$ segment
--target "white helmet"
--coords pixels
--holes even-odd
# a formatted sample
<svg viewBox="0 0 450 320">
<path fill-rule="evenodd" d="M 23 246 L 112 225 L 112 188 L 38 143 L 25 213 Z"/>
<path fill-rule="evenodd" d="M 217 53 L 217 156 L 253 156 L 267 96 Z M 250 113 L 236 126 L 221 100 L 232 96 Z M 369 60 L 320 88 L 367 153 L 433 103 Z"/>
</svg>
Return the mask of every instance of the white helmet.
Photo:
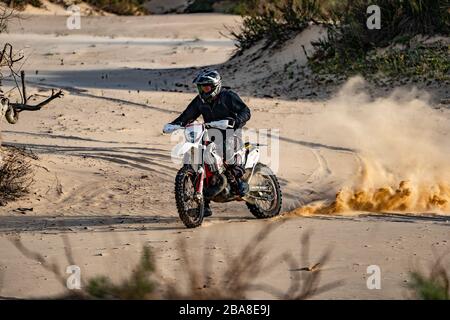
<svg viewBox="0 0 450 320">
<path fill-rule="evenodd" d="M 222 87 L 222 79 L 220 75 L 216 70 L 207 69 L 200 72 L 192 82 L 197 85 L 197 90 L 198 88 L 199 95 L 203 102 L 211 103 L 220 92 Z"/>
</svg>

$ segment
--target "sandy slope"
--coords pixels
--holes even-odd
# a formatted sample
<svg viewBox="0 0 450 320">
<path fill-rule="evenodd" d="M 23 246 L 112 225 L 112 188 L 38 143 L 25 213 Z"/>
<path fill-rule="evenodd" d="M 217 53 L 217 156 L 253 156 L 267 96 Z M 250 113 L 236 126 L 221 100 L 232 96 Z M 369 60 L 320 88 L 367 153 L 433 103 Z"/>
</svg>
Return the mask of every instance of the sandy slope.
<svg viewBox="0 0 450 320">
<path fill-rule="evenodd" d="M 54 3 L 47 0 L 41 0 L 42 6 L 40 7 L 36 7 L 28 4 L 19 12 L 20 14 L 39 15 L 45 15 L 62 16 L 69 15 L 70 11 L 66 9 L 63 5 Z M 111 14 L 95 8 L 88 4 L 83 2 L 81 2 L 76 4 L 78 8 L 80 15 L 85 16 L 107 15 L 111 15 Z"/>
<path fill-rule="evenodd" d="M 0 208 L 0 269 L 3 273 L 2 296 L 27 297 L 59 292 L 59 284 L 36 263 L 25 258 L 9 243 L 8 238 L 20 236 L 26 245 L 59 262 L 63 269 L 66 264 L 60 232 L 68 233 L 77 260 L 85 277 L 104 272 L 118 279 L 131 269 L 143 244 L 150 244 L 161 257 L 159 264 L 171 280 L 182 271 L 182 263 L 176 257 L 176 239 L 185 238 L 193 255 L 203 251 L 235 254 L 265 222 L 255 222 L 243 204 L 212 205 L 215 213 L 199 230 L 185 230 L 177 218 L 172 191 L 177 165 L 170 160 L 171 140 L 160 133 L 161 127 L 180 113 L 195 94 L 190 82 L 198 66 L 225 62 L 233 51 L 233 43 L 217 33 L 224 23 L 231 24 L 238 18 L 221 15 L 178 15 L 142 17 L 89 17 L 82 21 L 82 29 L 73 32 L 65 29 L 64 17 L 33 17 L 11 27 L 10 34 L 0 36 L 1 41 L 10 41 L 29 56 L 25 66 L 31 91 L 46 94 L 51 87 L 64 87 L 66 96 L 37 113 L 22 113 L 19 123 L 13 126 L 2 122 L 2 143 L 28 147 L 39 155 L 33 192 L 26 198 Z M 332 257 L 324 272 L 324 282 L 345 279 L 347 283 L 339 289 L 323 294 L 323 298 L 404 298 L 408 268 L 415 262 L 427 263 L 433 260 L 433 251 L 439 254 L 449 250 L 448 218 L 445 214 L 408 217 L 393 215 L 356 215 L 347 217 L 324 216 L 288 219 L 269 237 L 267 260 L 284 250 L 298 253 L 300 237 L 308 230 L 314 231 L 311 265 L 328 246 L 333 246 Z M 251 107 L 253 116 L 249 128 L 280 128 L 280 158 L 278 174 L 284 193 L 284 211 L 314 200 L 332 198 L 343 182 L 352 180 L 361 167 L 354 150 L 360 140 L 346 139 L 343 130 L 333 127 L 335 101 L 322 99 L 293 101 L 257 98 L 246 88 L 244 98 Z M 373 264 L 379 265 L 383 271 L 382 290 L 368 290 L 365 285 L 366 267 Z M 280 261 L 278 269 L 262 278 L 279 288 L 286 287 L 291 271 Z M 242 79 L 227 81 L 238 90 Z M 16 208 L 34 208 L 23 214 Z M 446 110 L 440 110 L 445 120 L 450 116 Z M 446 134 L 447 126 L 439 123 L 439 128 Z M 214 257 L 220 266 L 224 257 Z M 261 297 L 261 293 L 252 293 L 251 297 Z M 215 245 L 204 244 L 207 239 Z M 331 124 L 328 131 L 323 124 Z"/>
</svg>

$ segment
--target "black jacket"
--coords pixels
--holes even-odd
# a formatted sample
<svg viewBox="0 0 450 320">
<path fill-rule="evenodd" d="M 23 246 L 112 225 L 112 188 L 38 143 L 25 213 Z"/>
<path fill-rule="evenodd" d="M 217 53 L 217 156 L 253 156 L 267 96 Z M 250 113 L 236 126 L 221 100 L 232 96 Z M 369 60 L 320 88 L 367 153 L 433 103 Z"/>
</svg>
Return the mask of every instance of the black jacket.
<svg viewBox="0 0 450 320">
<path fill-rule="evenodd" d="M 176 124 L 184 126 L 189 123 L 192 122 L 202 115 L 205 122 L 223 120 L 230 118 L 235 121 L 235 125 L 234 129 L 242 128 L 251 117 L 251 113 L 249 108 L 235 92 L 229 89 L 224 88 L 219 94 L 217 98 L 212 105 L 203 102 L 199 96 L 196 96 L 181 115 L 172 122 L 172 124 Z"/>
</svg>

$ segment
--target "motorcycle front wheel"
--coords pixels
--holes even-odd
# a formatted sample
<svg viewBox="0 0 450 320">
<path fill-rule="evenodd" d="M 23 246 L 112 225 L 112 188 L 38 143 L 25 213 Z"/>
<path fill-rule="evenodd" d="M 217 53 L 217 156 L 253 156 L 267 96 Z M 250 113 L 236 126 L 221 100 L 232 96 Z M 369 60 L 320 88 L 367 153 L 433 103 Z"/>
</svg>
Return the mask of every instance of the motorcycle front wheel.
<svg viewBox="0 0 450 320">
<path fill-rule="evenodd" d="M 195 186 L 196 172 L 189 166 L 184 166 L 177 173 L 175 181 L 175 192 L 176 204 L 179 216 L 183 223 L 188 228 L 194 228 L 198 227 L 202 224 L 204 215 L 204 199 L 196 199 L 195 194 Z"/>
</svg>

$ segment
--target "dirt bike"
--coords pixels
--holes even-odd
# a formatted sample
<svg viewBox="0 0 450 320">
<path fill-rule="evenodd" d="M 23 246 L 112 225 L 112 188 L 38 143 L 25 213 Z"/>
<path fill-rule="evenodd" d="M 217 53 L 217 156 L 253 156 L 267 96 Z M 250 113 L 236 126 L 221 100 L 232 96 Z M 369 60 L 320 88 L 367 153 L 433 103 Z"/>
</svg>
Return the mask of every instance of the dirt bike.
<svg viewBox="0 0 450 320">
<path fill-rule="evenodd" d="M 233 182 L 234 177 L 230 169 L 231 165 L 227 164 L 217 152 L 217 146 L 209 137 L 209 129 L 213 128 L 221 130 L 225 130 L 233 127 L 227 119 L 208 123 L 195 123 L 185 126 L 171 125 L 163 132 L 171 133 L 177 130 L 184 130 L 185 141 L 174 153 L 179 157 L 183 157 L 183 167 L 178 171 L 175 181 L 175 196 L 177 209 L 181 220 L 187 228 L 199 227 L 204 220 L 205 201 L 211 201 L 221 203 L 236 201 L 245 201 L 248 208 L 253 215 L 259 219 L 274 217 L 280 213 L 282 202 L 282 195 L 279 183 L 276 176 L 269 167 L 259 162 L 260 152 L 259 144 L 246 143 L 234 153 L 233 157 L 240 157 L 245 171 L 241 179 L 248 184 L 250 190 L 243 196 L 237 195 Z"/>
</svg>

